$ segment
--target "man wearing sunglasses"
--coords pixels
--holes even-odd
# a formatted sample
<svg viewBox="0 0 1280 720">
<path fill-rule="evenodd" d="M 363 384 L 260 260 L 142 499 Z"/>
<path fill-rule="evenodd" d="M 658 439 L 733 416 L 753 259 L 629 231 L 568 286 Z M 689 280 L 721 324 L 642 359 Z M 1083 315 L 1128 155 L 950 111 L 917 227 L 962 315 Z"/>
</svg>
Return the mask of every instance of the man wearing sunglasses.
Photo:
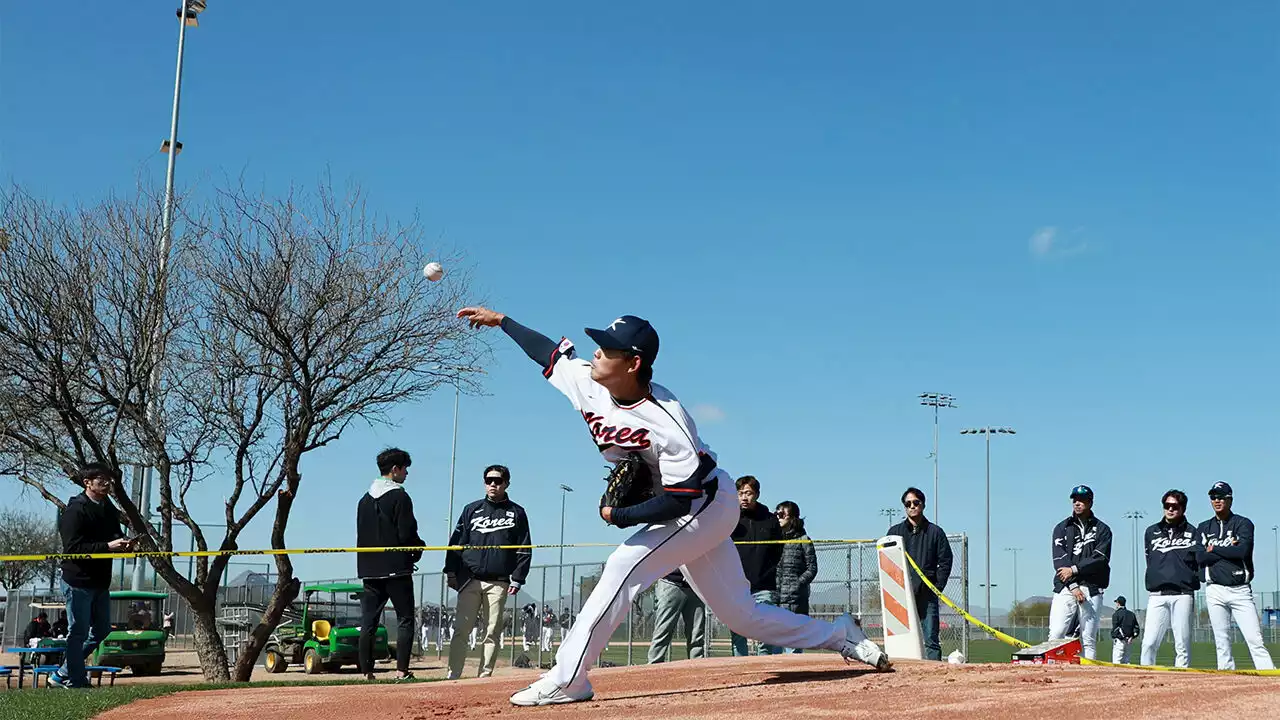
<svg viewBox="0 0 1280 720">
<path fill-rule="evenodd" d="M 1218 670 L 1235 670 L 1232 652 L 1232 620 L 1238 628 L 1249 650 L 1256 670 L 1274 670 L 1274 665 L 1262 638 L 1257 610 L 1250 584 L 1254 576 L 1253 554 L 1254 526 L 1250 519 L 1232 513 L 1233 493 L 1231 486 L 1225 482 L 1217 482 L 1209 490 L 1210 505 L 1215 515 L 1198 526 L 1200 544 L 1197 555 L 1205 587 L 1205 597 L 1217 653 Z"/>
<path fill-rule="evenodd" d="M 482 474 L 486 496 L 464 507 L 449 542 L 450 545 L 474 546 L 469 549 L 447 552 L 445 567 L 449 586 L 458 592 L 455 627 L 450 647 L 448 680 L 461 678 L 469 645 L 468 637 L 479 621 L 483 623 L 483 636 L 477 640 L 482 644 L 479 677 L 491 677 L 496 664 L 507 596 L 515 595 L 526 580 L 532 557 L 531 548 L 497 549 L 503 546 L 528 546 L 532 544 L 528 520 L 524 509 L 509 498 L 510 470 L 504 465 L 489 465 Z"/>
<path fill-rule="evenodd" d="M 85 662 L 111 630 L 109 591 L 113 559 L 98 559 L 70 559 L 62 561 L 62 589 L 65 597 L 68 626 L 65 658 L 62 666 L 48 677 L 48 685 L 59 688 L 89 688 Z M 71 479 L 85 491 L 70 499 L 60 516 L 59 527 L 63 552 L 70 554 L 111 553 L 128 551 L 132 543 L 122 535 L 119 513 L 109 498 L 114 478 L 111 468 L 104 464 L 90 463 L 81 468 Z"/>
<path fill-rule="evenodd" d="M 1087 485 L 1077 485 L 1071 490 L 1072 514 L 1054 527 L 1052 534 L 1052 557 L 1055 570 L 1053 599 L 1051 605 L 1049 639 L 1066 639 L 1072 616 L 1079 616 L 1083 655 L 1088 659 L 1096 659 L 1096 642 L 1104 590 L 1109 586 L 1112 533 L 1108 525 L 1093 515 L 1094 493 Z"/>
<path fill-rule="evenodd" d="M 925 576 L 940 591 L 944 590 L 951 573 L 953 562 L 953 555 L 945 530 L 928 520 L 924 513 L 926 498 L 924 491 L 910 486 L 900 498 L 906 514 L 906 520 L 889 528 L 886 534 L 902 537 L 905 550 L 917 564 Z M 938 661 L 942 660 L 940 640 L 939 598 L 920 579 L 916 572 L 910 573 L 917 614 L 921 623 L 925 654 L 925 659 Z"/>
<path fill-rule="evenodd" d="M 1200 586 L 1196 553 L 1198 545 L 1196 527 L 1187 520 L 1185 512 L 1188 499 L 1184 492 L 1171 488 L 1162 498 L 1163 518 L 1146 529 L 1144 548 L 1146 560 L 1145 582 L 1149 595 L 1141 654 L 1141 665 L 1154 665 L 1157 652 L 1167 631 L 1172 628 L 1176 667 L 1189 668 L 1194 593 Z"/>
</svg>

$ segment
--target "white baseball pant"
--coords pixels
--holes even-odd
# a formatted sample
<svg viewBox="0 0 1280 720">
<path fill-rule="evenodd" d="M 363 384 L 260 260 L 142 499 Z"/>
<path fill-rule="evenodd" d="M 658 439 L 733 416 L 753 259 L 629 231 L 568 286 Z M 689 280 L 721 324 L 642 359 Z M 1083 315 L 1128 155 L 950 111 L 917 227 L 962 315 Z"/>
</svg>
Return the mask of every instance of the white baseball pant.
<svg viewBox="0 0 1280 720">
<path fill-rule="evenodd" d="M 609 556 L 598 582 L 557 652 L 555 666 L 544 676 L 570 695 L 579 696 L 590 692 L 587 672 L 627 613 L 635 597 L 677 567 L 681 567 L 693 590 L 730 630 L 768 644 L 787 647 L 840 649 L 845 638 L 831 622 L 792 613 L 779 607 L 755 604 L 737 551 L 730 537 L 740 518 L 740 509 L 728 475 L 721 470 L 717 472 L 719 487 L 713 499 L 706 495 L 694 501 L 692 514 L 669 522 L 647 525 L 631 536 Z"/>
<path fill-rule="evenodd" d="M 1185 668 L 1189 667 L 1194 599 L 1192 595 L 1160 595 L 1150 594 L 1141 653 L 1141 665 L 1154 665 L 1158 650 L 1163 641 L 1167 630 L 1172 629 L 1175 658 L 1174 667 Z"/>
<path fill-rule="evenodd" d="M 1117 664 L 1128 664 L 1130 660 L 1130 652 L 1133 641 L 1132 639 L 1113 639 L 1112 650 L 1112 663 Z"/>
<path fill-rule="evenodd" d="M 1263 642 L 1257 609 L 1250 585 L 1228 586 L 1209 584 L 1205 590 L 1206 603 L 1216 647 L 1218 670 L 1235 670 L 1235 664 L 1232 654 L 1232 619 L 1239 629 L 1249 650 L 1256 670 L 1274 670 L 1274 664 Z"/>
<path fill-rule="evenodd" d="M 1083 656 L 1091 660 L 1096 659 L 1096 644 L 1103 598 L 1103 592 L 1090 596 L 1088 588 L 1081 587 L 1086 599 L 1083 603 L 1077 602 L 1071 590 L 1066 588 L 1052 598 L 1050 613 L 1049 639 L 1064 639 L 1072 616 L 1078 612 L 1080 619 L 1080 633 Z"/>
</svg>

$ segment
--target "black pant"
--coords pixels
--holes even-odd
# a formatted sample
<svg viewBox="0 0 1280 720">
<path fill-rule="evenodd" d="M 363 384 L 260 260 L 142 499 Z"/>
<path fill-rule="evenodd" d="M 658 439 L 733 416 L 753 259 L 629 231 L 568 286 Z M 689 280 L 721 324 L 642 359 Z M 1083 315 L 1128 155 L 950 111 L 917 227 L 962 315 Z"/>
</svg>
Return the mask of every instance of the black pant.
<svg viewBox="0 0 1280 720">
<path fill-rule="evenodd" d="M 359 665 L 362 673 L 371 673 L 374 667 L 373 658 L 374 634 L 389 599 L 397 616 L 396 653 L 397 667 L 402 674 L 408 672 L 414 632 L 414 590 L 412 576 L 400 576 L 391 578 L 363 579 L 364 591 L 361 596 L 362 621 L 359 642 Z"/>
</svg>

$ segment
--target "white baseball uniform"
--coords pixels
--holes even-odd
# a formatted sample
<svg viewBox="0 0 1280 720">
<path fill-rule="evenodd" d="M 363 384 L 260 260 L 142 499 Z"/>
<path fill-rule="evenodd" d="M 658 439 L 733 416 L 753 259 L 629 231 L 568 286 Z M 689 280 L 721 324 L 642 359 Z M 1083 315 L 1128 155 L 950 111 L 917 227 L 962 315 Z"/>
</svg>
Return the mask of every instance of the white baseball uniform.
<svg viewBox="0 0 1280 720">
<path fill-rule="evenodd" d="M 1191 626 L 1194 597 L 1190 594 L 1164 594 L 1149 593 L 1141 656 L 1141 665 L 1154 665 L 1157 652 L 1167 630 L 1172 629 L 1175 652 L 1175 667 L 1188 668 L 1190 662 Z"/>
<path fill-rule="evenodd" d="M 739 522 L 740 511 L 730 475 L 716 466 L 714 454 L 700 441 L 693 421 L 670 390 L 652 383 L 649 396 L 632 405 L 618 405 L 607 390 L 592 379 L 590 363 L 575 357 L 573 343 L 563 339 L 544 374 L 581 415 L 605 460 L 612 464 L 633 451 L 640 454 L 656 477 L 661 477 L 661 490 L 693 499 L 689 514 L 671 521 L 644 525 L 611 554 L 596 585 L 557 652 L 555 665 L 545 677 L 570 695 L 580 696 L 591 692 L 587 674 L 638 594 L 679 566 L 693 589 L 731 630 L 769 644 L 788 647 L 840 649 L 846 634 L 830 622 L 794 614 L 778 607 L 755 604 L 730 535 Z"/>
</svg>

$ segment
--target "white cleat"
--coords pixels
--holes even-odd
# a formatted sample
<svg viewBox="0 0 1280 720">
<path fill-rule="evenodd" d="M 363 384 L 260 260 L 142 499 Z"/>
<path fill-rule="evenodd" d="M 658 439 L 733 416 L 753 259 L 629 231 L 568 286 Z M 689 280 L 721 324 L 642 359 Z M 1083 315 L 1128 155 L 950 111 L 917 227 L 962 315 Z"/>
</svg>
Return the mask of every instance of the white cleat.
<svg viewBox="0 0 1280 720">
<path fill-rule="evenodd" d="M 846 613 L 835 621 L 836 628 L 844 633 L 844 641 L 839 650 L 840 654 L 847 662 L 852 659 L 856 659 L 875 668 L 878 672 L 886 672 L 892 669 L 892 664 L 888 655 L 881 648 L 868 638 L 852 617 Z"/>
<path fill-rule="evenodd" d="M 510 701 L 513 705 L 522 706 L 538 706 L 588 701 L 594 697 L 594 693 L 589 687 L 583 695 L 577 696 L 568 694 L 558 686 L 545 679 L 539 679 L 524 689 L 512 695 Z"/>
</svg>

